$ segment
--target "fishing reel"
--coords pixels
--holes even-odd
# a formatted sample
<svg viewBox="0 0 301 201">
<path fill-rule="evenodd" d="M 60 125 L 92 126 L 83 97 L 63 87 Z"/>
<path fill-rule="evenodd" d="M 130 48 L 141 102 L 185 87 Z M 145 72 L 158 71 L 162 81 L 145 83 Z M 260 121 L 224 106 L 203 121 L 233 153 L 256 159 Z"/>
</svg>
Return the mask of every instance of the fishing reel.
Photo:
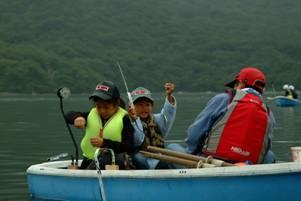
<svg viewBox="0 0 301 201">
<path fill-rule="evenodd" d="M 57 96 L 60 98 L 64 99 L 68 98 L 71 94 L 71 92 L 69 88 L 63 87 L 61 89 L 60 87 L 57 91 Z"/>
</svg>

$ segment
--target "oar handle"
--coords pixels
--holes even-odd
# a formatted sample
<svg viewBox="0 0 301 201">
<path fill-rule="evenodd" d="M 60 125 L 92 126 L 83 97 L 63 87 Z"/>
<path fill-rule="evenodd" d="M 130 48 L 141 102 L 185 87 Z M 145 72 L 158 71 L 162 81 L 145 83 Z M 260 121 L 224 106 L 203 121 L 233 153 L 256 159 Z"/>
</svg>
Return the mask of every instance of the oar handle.
<svg viewBox="0 0 301 201">
<path fill-rule="evenodd" d="M 185 153 L 175 151 L 161 148 L 152 146 L 148 146 L 147 149 L 148 151 L 157 153 L 161 153 L 167 155 L 176 157 L 181 158 L 188 160 L 197 161 L 197 162 L 202 161 L 208 163 L 210 163 L 216 166 L 233 166 L 233 164 L 223 161 L 224 160 L 215 159 L 211 157 L 208 158 Z"/>
</svg>

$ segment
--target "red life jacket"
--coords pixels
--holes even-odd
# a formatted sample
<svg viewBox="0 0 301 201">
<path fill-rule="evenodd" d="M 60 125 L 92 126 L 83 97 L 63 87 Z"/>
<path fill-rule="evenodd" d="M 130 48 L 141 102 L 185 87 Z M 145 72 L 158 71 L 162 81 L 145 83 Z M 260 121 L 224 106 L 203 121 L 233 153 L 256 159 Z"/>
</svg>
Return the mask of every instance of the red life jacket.
<svg viewBox="0 0 301 201">
<path fill-rule="evenodd" d="M 265 105 L 262 101 L 261 98 L 255 95 L 238 89 L 232 101 L 228 106 L 227 112 L 225 114 L 215 125 L 209 133 L 206 144 L 203 149 L 203 153 L 222 159 L 233 162 L 240 162 L 251 161 L 253 164 L 262 163 L 268 148 L 269 142 L 268 138 L 269 116 L 268 111 Z"/>
</svg>

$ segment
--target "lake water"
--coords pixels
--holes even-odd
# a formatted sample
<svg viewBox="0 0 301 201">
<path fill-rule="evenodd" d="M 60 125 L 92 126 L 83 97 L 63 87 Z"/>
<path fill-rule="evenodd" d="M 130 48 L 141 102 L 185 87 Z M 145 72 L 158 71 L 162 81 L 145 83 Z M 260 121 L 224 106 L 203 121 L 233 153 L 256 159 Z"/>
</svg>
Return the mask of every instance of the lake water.
<svg viewBox="0 0 301 201">
<path fill-rule="evenodd" d="M 73 145 L 60 112 L 58 98 L 53 94 L 48 96 L 0 96 L 0 126 L 1 130 L 0 139 L 0 200 L 13 201 L 20 201 L 29 200 L 26 176 L 26 170 L 30 165 L 46 161 L 51 156 L 66 152 L 70 154 L 74 153 Z M 294 146 L 301 146 L 301 108 L 282 108 L 271 105 L 271 108 L 275 115 L 277 123 L 277 126 L 274 132 L 273 145 L 273 150 L 276 154 L 279 161 L 290 161 L 291 159 L 289 147 Z M 178 110 L 175 124 L 168 138 L 170 142 L 181 141 L 185 138 L 187 127 L 207 102 L 214 94 L 212 93 L 182 93 L 176 95 L 178 103 Z M 73 110 L 88 111 L 91 105 L 88 99 L 88 95 L 75 95 L 64 101 L 65 111 Z M 159 111 L 164 99 L 163 94 L 154 94 L 155 100 L 155 110 Z M 82 134 L 79 130 L 72 129 L 78 143 L 79 144 Z"/>
</svg>

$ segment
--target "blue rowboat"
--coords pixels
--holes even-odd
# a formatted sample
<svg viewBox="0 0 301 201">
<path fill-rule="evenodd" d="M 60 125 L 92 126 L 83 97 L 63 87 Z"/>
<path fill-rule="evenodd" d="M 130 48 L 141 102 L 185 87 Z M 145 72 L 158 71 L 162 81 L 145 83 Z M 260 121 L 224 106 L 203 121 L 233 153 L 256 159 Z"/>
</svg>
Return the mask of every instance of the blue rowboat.
<svg viewBox="0 0 301 201">
<path fill-rule="evenodd" d="M 293 162 L 243 166 L 221 167 L 192 169 L 152 170 L 104 170 L 99 173 L 97 170 L 78 170 L 66 169 L 71 161 L 57 161 L 33 165 L 28 168 L 27 173 L 30 194 L 33 200 L 38 199 L 81 201 L 98 201 L 102 200 L 115 201 L 129 200 L 134 201 L 195 201 L 199 200 L 210 201 L 253 201 L 257 200 L 272 201 L 288 201 L 300 200 L 301 178 L 301 162 Z"/>
<path fill-rule="evenodd" d="M 299 106 L 301 103 L 298 99 L 295 99 L 289 98 L 285 96 L 277 96 L 275 97 L 268 97 L 268 100 L 272 100 L 277 106 L 284 107 L 292 107 Z"/>
</svg>

